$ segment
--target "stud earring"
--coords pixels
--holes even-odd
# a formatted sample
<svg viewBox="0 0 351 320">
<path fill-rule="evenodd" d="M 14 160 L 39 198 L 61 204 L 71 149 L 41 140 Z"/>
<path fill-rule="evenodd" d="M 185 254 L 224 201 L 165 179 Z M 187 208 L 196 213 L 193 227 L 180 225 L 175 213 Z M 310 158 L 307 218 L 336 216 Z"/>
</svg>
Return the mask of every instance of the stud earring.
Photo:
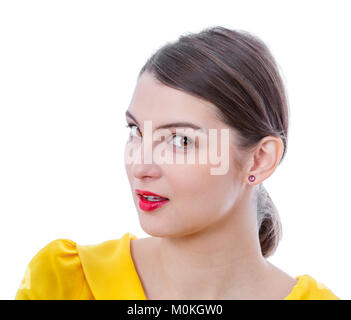
<svg viewBox="0 0 351 320">
<path fill-rule="evenodd" d="M 256 181 L 255 180 L 255 176 L 254 175 L 250 175 L 248 178 L 250 182 Z"/>
</svg>

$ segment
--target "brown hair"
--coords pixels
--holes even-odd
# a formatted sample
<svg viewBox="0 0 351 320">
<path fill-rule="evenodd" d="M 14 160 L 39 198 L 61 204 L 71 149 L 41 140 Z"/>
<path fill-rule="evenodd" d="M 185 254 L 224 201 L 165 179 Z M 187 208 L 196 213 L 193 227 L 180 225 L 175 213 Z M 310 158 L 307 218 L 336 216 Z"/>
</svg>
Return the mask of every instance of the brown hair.
<svg viewBox="0 0 351 320">
<path fill-rule="evenodd" d="M 177 41 L 166 44 L 157 50 L 147 61 L 140 71 L 139 78 L 144 71 L 149 71 L 157 80 L 166 85 L 188 93 L 213 103 L 218 109 L 218 118 L 239 133 L 239 150 L 248 151 L 254 147 L 266 136 L 273 136 L 280 137 L 284 146 L 284 151 L 280 160 L 279 165 L 286 154 L 287 146 L 288 122 L 288 103 L 282 79 L 279 73 L 277 65 L 267 46 L 257 37 L 244 30 L 233 30 L 220 26 L 205 28 L 200 32 L 181 35 Z M 264 257 L 270 256 L 275 251 L 282 236 L 282 228 L 278 212 L 262 183 L 261 183 L 254 198 L 257 203 L 257 218 L 261 251 Z"/>
</svg>

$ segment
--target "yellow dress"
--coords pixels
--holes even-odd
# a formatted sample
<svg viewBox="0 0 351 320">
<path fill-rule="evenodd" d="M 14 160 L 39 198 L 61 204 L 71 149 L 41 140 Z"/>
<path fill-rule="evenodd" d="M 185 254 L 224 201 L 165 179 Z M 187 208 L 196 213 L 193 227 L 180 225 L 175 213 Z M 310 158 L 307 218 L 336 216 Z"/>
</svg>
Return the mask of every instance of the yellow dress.
<svg viewBox="0 0 351 320">
<path fill-rule="evenodd" d="M 120 239 L 109 240 L 95 245 L 79 245 L 69 239 L 57 239 L 49 243 L 36 254 L 29 263 L 15 297 L 16 300 L 143 300 L 147 299 L 130 253 L 130 240 L 138 238 L 127 231 Z M 305 274 L 295 277 L 298 281 L 289 294 L 284 300 L 341 300 L 327 287 L 309 275 Z"/>
</svg>

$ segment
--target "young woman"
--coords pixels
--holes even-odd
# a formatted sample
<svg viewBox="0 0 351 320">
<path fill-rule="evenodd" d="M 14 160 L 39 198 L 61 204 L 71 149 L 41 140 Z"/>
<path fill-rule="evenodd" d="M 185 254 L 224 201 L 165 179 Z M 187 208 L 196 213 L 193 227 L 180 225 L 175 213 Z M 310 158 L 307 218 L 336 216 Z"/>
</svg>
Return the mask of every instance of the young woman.
<svg viewBox="0 0 351 320">
<path fill-rule="evenodd" d="M 150 237 L 139 239 L 128 231 L 119 239 L 109 240 L 96 245 L 80 245 L 69 239 L 56 239 L 41 249 L 31 261 L 16 295 L 16 299 L 270 299 L 340 299 L 327 287 L 307 274 L 292 276 L 270 263 L 267 258 L 275 252 L 282 233 L 278 212 L 262 183 L 271 176 L 286 154 L 288 130 L 288 104 L 283 84 L 275 61 L 266 45 L 259 39 L 248 32 L 232 30 L 218 26 L 182 36 L 175 42 L 166 44 L 150 57 L 140 71 L 137 83 L 126 117 L 130 134 L 125 153 L 127 175 L 142 228 Z M 185 156 L 196 161 L 179 161 Z M 222 154 L 218 161 L 218 150 Z"/>
</svg>

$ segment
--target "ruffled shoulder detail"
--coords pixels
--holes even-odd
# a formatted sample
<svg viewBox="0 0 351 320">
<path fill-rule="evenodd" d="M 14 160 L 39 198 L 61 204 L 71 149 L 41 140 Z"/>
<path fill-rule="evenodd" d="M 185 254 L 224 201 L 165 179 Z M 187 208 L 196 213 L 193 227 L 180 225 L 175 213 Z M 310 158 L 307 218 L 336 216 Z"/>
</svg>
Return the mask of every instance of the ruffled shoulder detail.
<svg viewBox="0 0 351 320">
<path fill-rule="evenodd" d="M 77 248 L 77 244 L 73 241 L 69 239 L 56 239 L 51 242 L 41 249 L 32 259 L 29 263 L 15 297 L 16 300 L 64 300 L 87 299 L 94 299 L 85 277 Z"/>
<path fill-rule="evenodd" d="M 337 296 L 335 295 L 333 291 L 324 284 L 318 281 L 310 275 L 305 274 L 295 277 L 298 281 L 288 296 L 283 300 L 342 300 Z"/>
<path fill-rule="evenodd" d="M 105 241 L 101 243 L 92 245 L 76 245 L 81 259 L 83 269 L 89 286 L 96 300 L 147 300 L 139 277 L 131 257 L 130 246 L 130 241 L 138 238 L 127 231 L 121 238 Z"/>
</svg>

